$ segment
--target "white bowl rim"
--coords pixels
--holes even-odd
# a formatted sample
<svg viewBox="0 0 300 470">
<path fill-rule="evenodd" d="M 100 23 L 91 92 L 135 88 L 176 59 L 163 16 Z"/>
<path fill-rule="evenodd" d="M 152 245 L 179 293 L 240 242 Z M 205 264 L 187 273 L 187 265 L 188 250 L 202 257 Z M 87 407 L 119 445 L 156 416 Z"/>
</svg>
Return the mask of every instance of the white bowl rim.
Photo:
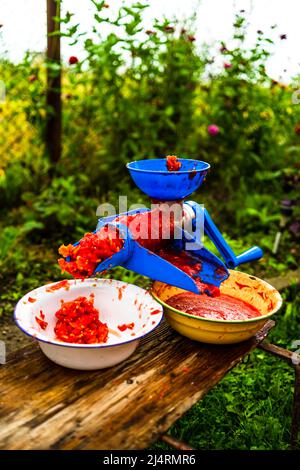
<svg viewBox="0 0 300 470">
<path fill-rule="evenodd" d="M 36 294 L 47 287 L 48 288 L 63 281 L 58 281 L 40 286 L 25 294 L 17 303 L 14 309 L 13 319 L 20 330 L 28 336 L 33 338 L 39 342 L 41 342 L 55 346 L 64 347 L 83 349 L 88 349 L 111 348 L 121 346 L 141 339 L 156 329 L 160 324 L 163 318 L 163 306 L 155 299 L 153 297 L 149 291 L 133 284 L 113 279 L 92 278 L 88 278 L 83 281 L 80 279 L 67 279 L 70 285 L 76 285 L 76 281 L 81 283 L 81 285 L 92 283 L 107 284 L 112 285 L 115 283 L 121 284 L 123 286 L 133 286 L 144 292 L 148 292 L 149 296 L 155 301 L 160 312 L 160 318 L 157 324 L 151 326 L 147 332 L 143 332 L 143 334 L 135 336 L 131 339 L 124 341 L 120 341 L 117 343 L 108 345 L 104 343 L 83 344 L 73 343 L 67 343 L 59 341 L 46 339 L 37 335 L 34 335 L 30 333 L 21 326 L 20 322 L 17 318 L 16 313 L 19 305 L 29 296 Z"/>
</svg>

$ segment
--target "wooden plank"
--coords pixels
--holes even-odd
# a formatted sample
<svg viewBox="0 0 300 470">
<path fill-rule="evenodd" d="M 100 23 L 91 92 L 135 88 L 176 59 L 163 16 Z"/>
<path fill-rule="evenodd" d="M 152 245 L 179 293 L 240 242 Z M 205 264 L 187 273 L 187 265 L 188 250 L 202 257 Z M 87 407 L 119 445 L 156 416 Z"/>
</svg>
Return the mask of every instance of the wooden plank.
<svg viewBox="0 0 300 470">
<path fill-rule="evenodd" d="M 266 280 L 268 282 L 278 290 L 281 291 L 295 284 L 296 285 L 300 285 L 300 268 L 296 270 L 289 271 L 283 276 L 279 276 L 271 278 Z"/>
<path fill-rule="evenodd" d="M 189 340 L 177 334 L 164 322 L 155 332 L 144 339 L 134 354 L 123 363 L 106 370 L 90 372 L 73 371 L 54 365 L 41 353 L 36 345 L 25 348 L 12 355 L 5 366 L 0 367 L 0 449 L 143 449 L 156 440 L 184 413 L 222 379 L 225 374 L 255 348 L 266 336 L 274 321 L 268 321 L 257 336 L 248 341 L 234 345 L 222 346 L 206 345 Z"/>
</svg>

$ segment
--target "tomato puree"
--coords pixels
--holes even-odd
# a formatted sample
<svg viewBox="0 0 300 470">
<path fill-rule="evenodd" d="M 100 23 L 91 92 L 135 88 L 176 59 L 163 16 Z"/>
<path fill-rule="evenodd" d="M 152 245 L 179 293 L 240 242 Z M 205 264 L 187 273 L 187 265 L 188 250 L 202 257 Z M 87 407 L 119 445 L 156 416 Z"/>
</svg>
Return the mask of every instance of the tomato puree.
<svg viewBox="0 0 300 470">
<path fill-rule="evenodd" d="M 256 308 L 244 301 L 235 297 L 223 294 L 221 294 L 217 297 L 212 297 L 204 294 L 200 296 L 193 293 L 180 293 L 168 299 L 166 303 L 172 307 L 188 314 L 210 319 L 227 320 L 246 320 L 261 316 L 260 312 Z"/>
<path fill-rule="evenodd" d="M 175 266 L 193 278 L 201 294 L 206 293 L 209 295 L 214 297 L 220 295 L 219 288 L 213 285 L 204 283 L 200 280 L 199 275 L 201 268 L 201 264 L 198 258 L 194 256 L 190 253 L 186 251 L 164 250 L 160 250 L 157 254 L 161 257 Z"/>
</svg>

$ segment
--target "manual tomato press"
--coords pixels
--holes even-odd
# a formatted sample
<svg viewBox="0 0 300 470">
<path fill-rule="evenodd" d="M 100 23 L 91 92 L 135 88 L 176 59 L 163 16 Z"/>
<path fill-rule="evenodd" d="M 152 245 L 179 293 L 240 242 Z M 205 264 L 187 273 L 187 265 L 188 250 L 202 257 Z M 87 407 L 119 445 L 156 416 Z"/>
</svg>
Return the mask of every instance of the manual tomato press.
<svg viewBox="0 0 300 470">
<path fill-rule="evenodd" d="M 97 257 L 97 248 L 91 246 L 91 257 L 94 253 L 93 263 L 97 262 L 93 274 L 99 273 L 120 266 L 155 280 L 167 283 L 195 293 L 205 293 L 212 294 L 229 275 L 228 268 L 233 269 L 241 264 L 261 258 L 263 253 L 259 247 L 255 246 L 236 256 L 216 226 L 208 212 L 202 205 L 186 199 L 202 185 L 210 166 L 207 162 L 171 157 L 176 159 L 176 165 L 168 168 L 168 160 L 162 158 L 136 161 L 126 164 L 134 183 L 154 202 L 152 209 L 139 209 L 99 219 L 97 227 L 93 233 L 99 237 L 98 243 L 104 239 L 104 232 L 108 232 L 110 249 L 107 256 L 102 255 Z M 78 261 L 82 267 L 85 261 L 77 251 L 84 238 L 73 246 L 68 257 L 68 251 L 61 252 L 66 257 L 64 269 L 68 271 L 66 263 Z M 224 261 L 203 246 L 202 237 L 203 232 L 213 242 Z M 118 240 L 122 239 L 122 245 L 113 250 L 112 232 Z M 173 216 L 176 208 L 177 214 Z"/>
</svg>

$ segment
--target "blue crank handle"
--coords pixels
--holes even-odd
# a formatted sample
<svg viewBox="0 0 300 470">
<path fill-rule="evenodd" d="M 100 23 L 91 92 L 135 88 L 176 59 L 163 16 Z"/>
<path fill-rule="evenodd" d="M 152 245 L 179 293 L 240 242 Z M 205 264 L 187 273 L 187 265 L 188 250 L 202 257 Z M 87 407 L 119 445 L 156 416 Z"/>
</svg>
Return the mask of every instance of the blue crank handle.
<svg viewBox="0 0 300 470">
<path fill-rule="evenodd" d="M 263 255 L 263 251 L 260 247 L 256 246 L 254 246 L 240 254 L 235 257 L 237 263 L 236 266 L 240 265 L 241 264 L 253 261 L 260 259 Z"/>
<path fill-rule="evenodd" d="M 204 209 L 204 228 L 205 232 L 209 237 L 215 245 L 218 250 L 225 261 L 226 266 L 233 269 L 241 264 L 259 259 L 264 255 L 262 249 L 257 246 L 252 247 L 241 254 L 236 256 L 216 226 L 206 209 Z"/>
<path fill-rule="evenodd" d="M 224 238 L 221 233 L 216 226 L 207 210 L 202 208 L 200 205 L 193 201 L 187 201 L 186 204 L 192 208 L 197 218 L 204 216 L 204 231 L 214 244 L 223 258 L 227 267 L 233 269 L 239 265 L 247 262 L 254 261 L 259 259 L 263 256 L 263 252 L 261 248 L 257 246 L 254 246 L 239 255 L 235 255 L 233 251 Z"/>
</svg>

